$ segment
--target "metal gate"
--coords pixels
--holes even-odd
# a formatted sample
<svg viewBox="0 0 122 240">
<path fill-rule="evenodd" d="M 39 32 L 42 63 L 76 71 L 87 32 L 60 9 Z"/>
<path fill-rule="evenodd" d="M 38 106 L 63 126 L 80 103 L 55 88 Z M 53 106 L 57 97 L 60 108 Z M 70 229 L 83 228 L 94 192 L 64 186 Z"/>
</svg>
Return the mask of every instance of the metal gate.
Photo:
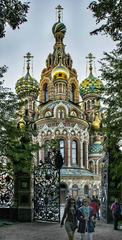
<svg viewBox="0 0 122 240">
<path fill-rule="evenodd" d="M 58 169 L 56 169 L 55 164 L 51 162 L 51 160 L 43 162 L 41 161 L 39 166 L 36 167 L 34 174 L 34 219 L 37 220 L 43 221 L 58 222 L 60 221 L 60 170 Z"/>
<path fill-rule="evenodd" d="M 14 182 L 13 175 L 7 172 L 7 170 L 4 170 L 0 172 L 0 208 L 5 208 L 12 207 L 14 203 Z"/>
</svg>

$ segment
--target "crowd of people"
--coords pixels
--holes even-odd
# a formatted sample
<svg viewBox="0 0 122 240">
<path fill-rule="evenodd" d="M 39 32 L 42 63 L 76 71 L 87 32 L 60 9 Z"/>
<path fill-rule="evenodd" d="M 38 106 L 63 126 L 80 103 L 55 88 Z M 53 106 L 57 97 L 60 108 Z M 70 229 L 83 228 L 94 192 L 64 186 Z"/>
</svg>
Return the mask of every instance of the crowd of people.
<svg viewBox="0 0 122 240">
<path fill-rule="evenodd" d="M 73 198 L 70 196 L 66 198 L 66 203 L 63 216 L 61 222 L 61 226 L 63 226 L 65 221 L 65 227 L 68 237 L 69 240 L 73 240 L 74 239 L 74 235 L 76 228 L 80 236 L 80 240 L 84 240 L 85 234 L 87 231 L 88 240 L 92 240 L 93 238 L 93 234 L 95 227 L 95 222 L 97 217 L 98 221 L 100 218 L 99 213 L 100 205 L 100 201 L 98 198 L 93 196 L 90 200 L 90 197 L 86 197 L 83 199 L 82 200 L 79 196 L 77 200 L 77 201 Z"/>
<path fill-rule="evenodd" d="M 76 200 L 71 196 L 66 197 L 66 202 L 64 211 L 63 216 L 61 222 L 61 228 L 64 224 L 68 236 L 68 240 L 74 240 L 74 235 L 76 228 L 77 230 L 77 231 L 80 235 L 80 240 L 84 240 L 85 239 L 85 235 L 87 232 L 87 240 L 93 240 L 93 233 L 95 230 L 96 219 L 100 221 L 100 201 L 98 197 L 99 196 L 92 196 L 92 198 L 89 197 L 89 196 L 82 199 L 79 196 L 77 200 Z M 113 215 L 114 230 L 117 230 L 118 225 L 119 217 L 121 213 L 121 209 L 117 199 L 115 199 L 115 202 L 111 205 L 112 217 Z"/>
</svg>

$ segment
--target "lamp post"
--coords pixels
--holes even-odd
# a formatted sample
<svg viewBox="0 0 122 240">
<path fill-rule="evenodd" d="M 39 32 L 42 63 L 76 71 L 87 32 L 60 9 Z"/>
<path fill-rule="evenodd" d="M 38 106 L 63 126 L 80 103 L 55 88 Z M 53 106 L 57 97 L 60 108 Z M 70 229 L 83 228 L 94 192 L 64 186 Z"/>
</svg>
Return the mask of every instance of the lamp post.
<svg viewBox="0 0 122 240">
<path fill-rule="evenodd" d="M 58 150 L 55 156 L 55 166 L 59 173 L 59 223 L 60 221 L 60 169 L 61 169 L 63 164 L 63 160 L 61 152 Z"/>
</svg>

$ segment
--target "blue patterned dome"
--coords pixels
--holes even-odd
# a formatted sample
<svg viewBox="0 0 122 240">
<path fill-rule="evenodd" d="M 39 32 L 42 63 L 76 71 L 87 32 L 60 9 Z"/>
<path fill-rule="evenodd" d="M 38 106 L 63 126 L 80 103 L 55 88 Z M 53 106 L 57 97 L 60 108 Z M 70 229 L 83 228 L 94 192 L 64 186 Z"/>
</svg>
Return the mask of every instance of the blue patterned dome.
<svg viewBox="0 0 122 240">
<path fill-rule="evenodd" d="M 92 54 L 93 53 L 89 53 L 87 58 L 89 59 L 89 75 L 80 85 L 80 94 L 82 97 L 87 94 L 101 94 L 101 93 L 103 89 L 103 85 L 102 81 L 95 77 L 92 72 L 92 62 L 94 58 Z"/>
<path fill-rule="evenodd" d="M 91 146 L 89 152 L 89 154 L 101 154 L 103 151 L 103 144 L 102 146 L 101 141 L 95 141 Z"/>
<path fill-rule="evenodd" d="M 93 76 L 93 75 L 91 72 L 88 77 L 88 78 L 85 79 L 80 85 L 80 95 L 83 96 L 90 93 L 94 93 L 99 94 L 101 93 L 103 88 L 103 84 L 102 81 Z"/>
</svg>

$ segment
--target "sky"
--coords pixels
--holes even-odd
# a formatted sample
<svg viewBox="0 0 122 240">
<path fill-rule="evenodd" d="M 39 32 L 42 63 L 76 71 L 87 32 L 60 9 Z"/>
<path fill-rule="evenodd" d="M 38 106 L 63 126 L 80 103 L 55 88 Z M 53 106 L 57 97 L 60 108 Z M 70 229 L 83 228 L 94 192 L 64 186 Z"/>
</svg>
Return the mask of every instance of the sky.
<svg viewBox="0 0 122 240">
<path fill-rule="evenodd" d="M 60 4 L 63 8 L 63 22 L 65 25 L 67 30 L 65 35 L 64 42 L 66 46 L 66 53 L 70 54 L 73 61 L 73 68 L 75 68 L 77 72 L 79 82 L 82 82 L 86 77 L 88 73 L 86 70 L 86 56 L 91 52 L 96 57 L 95 62 L 96 70 L 95 75 L 98 76 L 100 75 L 99 69 L 100 67 L 99 61 L 103 56 L 103 52 L 110 52 L 113 48 L 115 44 L 110 38 L 102 35 L 95 36 L 91 36 L 89 32 L 96 28 L 95 19 L 93 16 L 91 11 L 87 8 L 91 0 L 30 0 L 30 7 L 29 12 L 27 16 L 28 21 L 20 26 L 20 29 L 13 30 L 7 25 L 6 32 L 6 37 L 1 39 L 0 40 L 0 66 L 6 65 L 8 66 L 8 70 L 4 77 L 5 82 L 4 86 L 11 88 L 11 90 L 15 92 L 15 85 L 18 79 L 22 77 L 23 75 L 24 58 L 23 57 L 28 51 L 34 56 L 33 61 L 33 75 L 35 79 L 39 82 L 40 81 L 41 71 L 45 68 L 45 64 L 48 54 L 53 52 L 53 48 L 55 41 L 54 37 L 52 33 L 52 28 L 56 20 L 56 12 L 55 8 Z"/>
</svg>

